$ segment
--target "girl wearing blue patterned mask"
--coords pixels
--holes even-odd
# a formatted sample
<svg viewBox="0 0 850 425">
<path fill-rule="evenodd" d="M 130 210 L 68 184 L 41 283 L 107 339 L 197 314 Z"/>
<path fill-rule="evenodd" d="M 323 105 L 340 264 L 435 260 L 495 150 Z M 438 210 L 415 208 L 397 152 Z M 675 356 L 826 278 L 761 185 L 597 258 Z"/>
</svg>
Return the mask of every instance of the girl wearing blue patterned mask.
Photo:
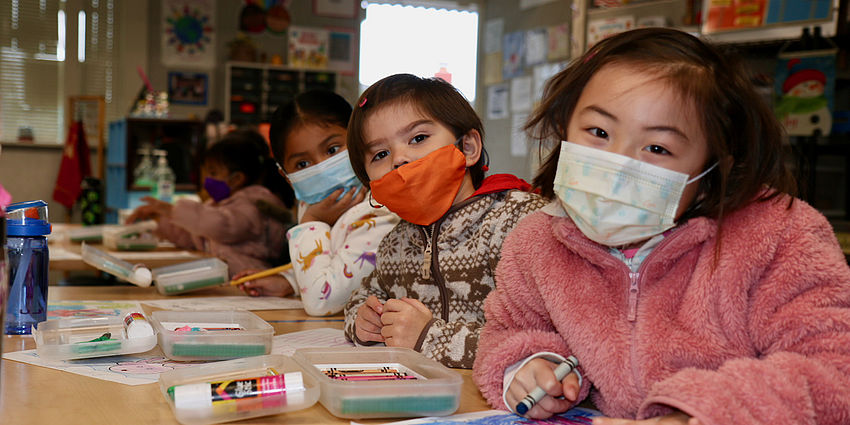
<svg viewBox="0 0 850 425">
<path fill-rule="evenodd" d="M 270 139 L 272 150 L 281 174 L 290 182 L 298 199 L 298 224 L 287 231 L 293 268 L 283 274 L 244 283 L 241 287 L 250 295 L 285 295 L 291 286 L 301 297 L 306 311 L 313 315 L 335 314 L 342 310 L 351 293 L 374 268 L 375 253 L 381 238 L 398 222 L 398 217 L 385 208 L 374 209 L 367 200 L 368 191 L 363 188 L 352 170 L 346 148 L 346 129 L 352 107 L 340 96 L 329 91 L 315 90 L 299 94 L 291 101 L 278 107 L 271 120 Z"/>
</svg>

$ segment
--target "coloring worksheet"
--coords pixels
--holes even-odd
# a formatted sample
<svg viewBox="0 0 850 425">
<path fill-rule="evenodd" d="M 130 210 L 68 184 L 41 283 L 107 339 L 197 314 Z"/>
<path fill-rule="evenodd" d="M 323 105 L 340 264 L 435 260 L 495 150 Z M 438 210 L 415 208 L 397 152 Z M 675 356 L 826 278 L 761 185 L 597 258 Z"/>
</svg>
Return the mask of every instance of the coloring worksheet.
<svg viewBox="0 0 850 425">
<path fill-rule="evenodd" d="M 388 423 L 384 425 L 417 425 L 421 424 L 436 425 L 510 425 L 514 424 L 529 425 L 555 424 L 560 425 L 591 425 L 593 417 L 602 415 L 599 411 L 580 407 L 576 407 L 566 412 L 544 420 L 529 419 L 501 410 L 492 410 L 439 417 L 428 417 Z M 358 425 L 352 421 L 351 425 Z"/>
<path fill-rule="evenodd" d="M 224 296 L 220 297 L 202 297 L 188 298 L 180 297 L 171 299 L 151 300 L 143 300 L 142 303 L 163 309 L 170 310 L 263 310 L 296 309 L 303 308 L 302 300 L 298 299 L 275 297 Z"/>
<path fill-rule="evenodd" d="M 143 312 L 139 301 L 106 301 L 84 300 L 49 300 L 47 316 L 48 320 L 64 318 L 81 318 L 111 316 L 123 317 L 127 312 Z"/>
<path fill-rule="evenodd" d="M 159 374 L 163 372 L 206 362 L 181 362 L 170 360 L 163 355 L 159 347 L 155 348 L 145 353 L 129 355 L 113 356 L 76 360 L 48 360 L 40 358 L 35 350 L 29 350 L 5 353 L 3 359 L 17 361 L 108 381 L 129 385 L 140 385 L 158 382 Z"/>
</svg>

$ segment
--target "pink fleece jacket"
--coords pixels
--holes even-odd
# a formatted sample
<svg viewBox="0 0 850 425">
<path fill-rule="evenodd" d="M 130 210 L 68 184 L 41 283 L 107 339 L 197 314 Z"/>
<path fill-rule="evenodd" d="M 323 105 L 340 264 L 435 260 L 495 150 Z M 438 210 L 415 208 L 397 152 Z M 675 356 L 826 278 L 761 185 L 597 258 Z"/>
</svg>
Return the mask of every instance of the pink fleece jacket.
<svg viewBox="0 0 850 425">
<path fill-rule="evenodd" d="M 281 200 L 262 185 L 251 185 L 234 192 L 231 196 L 217 204 L 208 201 L 203 203 L 187 200 L 179 200 L 173 208 L 171 217 L 160 220 L 157 233 L 182 248 L 193 249 L 207 252 L 226 262 L 231 276 L 248 269 L 264 269 L 272 266 L 269 260 L 279 258 L 286 242 L 284 224 L 262 213 L 256 206 L 256 201 L 263 200 L 285 209 Z"/>
<path fill-rule="evenodd" d="M 718 235 L 717 221 L 697 217 L 676 228 L 649 254 L 637 273 L 631 276 L 625 264 L 585 237 L 568 217 L 555 217 L 542 211 L 527 216 L 506 239 L 496 274 L 496 288 L 485 301 L 486 324 L 481 332 L 473 378 L 490 404 L 502 408 L 502 382 L 505 368 L 536 352 L 548 351 L 577 356 L 584 379 L 579 399 L 589 396 L 606 416 L 643 419 L 663 415 L 678 409 L 699 419 L 703 425 L 756 424 L 850 424 L 850 271 L 830 226 L 821 214 L 799 199 L 788 209 L 788 196 L 772 201 L 756 202 L 726 217 L 723 223 L 719 257 L 715 257 Z M 629 320 L 630 308 L 634 308 L 635 320 Z"/>
</svg>

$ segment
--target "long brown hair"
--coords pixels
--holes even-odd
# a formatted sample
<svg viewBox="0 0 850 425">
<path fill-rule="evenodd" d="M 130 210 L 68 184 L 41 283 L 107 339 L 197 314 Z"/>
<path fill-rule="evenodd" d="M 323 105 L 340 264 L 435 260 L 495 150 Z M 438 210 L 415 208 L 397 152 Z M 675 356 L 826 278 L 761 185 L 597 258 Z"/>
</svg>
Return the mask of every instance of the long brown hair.
<svg viewBox="0 0 850 425">
<path fill-rule="evenodd" d="M 709 148 L 709 163 L 718 162 L 717 169 L 700 179 L 696 200 L 679 220 L 700 216 L 721 219 L 724 214 L 732 212 L 756 200 L 770 199 L 784 192 L 792 195 L 796 194 L 796 182 L 783 161 L 783 129 L 769 107 L 755 91 L 745 67 L 739 58 L 682 31 L 660 28 L 647 28 L 625 32 L 601 41 L 547 83 L 542 101 L 527 122 L 525 129 L 543 146 L 567 139 L 568 124 L 584 88 L 596 72 L 606 65 L 614 63 L 632 65 L 637 72 L 652 72 L 676 88 L 683 99 L 694 104 Z M 556 148 L 547 157 L 532 183 L 547 198 L 554 198 L 553 184 L 560 150 Z M 776 191 L 764 191 L 771 187 Z"/>
</svg>

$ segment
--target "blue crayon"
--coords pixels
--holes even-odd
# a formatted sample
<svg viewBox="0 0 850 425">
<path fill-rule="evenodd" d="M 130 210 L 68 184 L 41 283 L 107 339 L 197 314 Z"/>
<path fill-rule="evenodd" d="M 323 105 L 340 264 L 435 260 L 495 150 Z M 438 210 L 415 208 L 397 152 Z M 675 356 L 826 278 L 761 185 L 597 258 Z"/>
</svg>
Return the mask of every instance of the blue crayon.
<svg viewBox="0 0 850 425">
<path fill-rule="evenodd" d="M 534 405 L 545 397 L 547 393 L 541 388 L 537 386 L 525 397 L 516 405 L 515 410 L 518 414 L 523 415 L 529 411 Z M 565 361 L 560 364 L 554 371 L 555 376 L 557 381 L 560 382 L 571 372 L 578 366 L 578 360 L 573 356 L 569 356 Z"/>
</svg>

